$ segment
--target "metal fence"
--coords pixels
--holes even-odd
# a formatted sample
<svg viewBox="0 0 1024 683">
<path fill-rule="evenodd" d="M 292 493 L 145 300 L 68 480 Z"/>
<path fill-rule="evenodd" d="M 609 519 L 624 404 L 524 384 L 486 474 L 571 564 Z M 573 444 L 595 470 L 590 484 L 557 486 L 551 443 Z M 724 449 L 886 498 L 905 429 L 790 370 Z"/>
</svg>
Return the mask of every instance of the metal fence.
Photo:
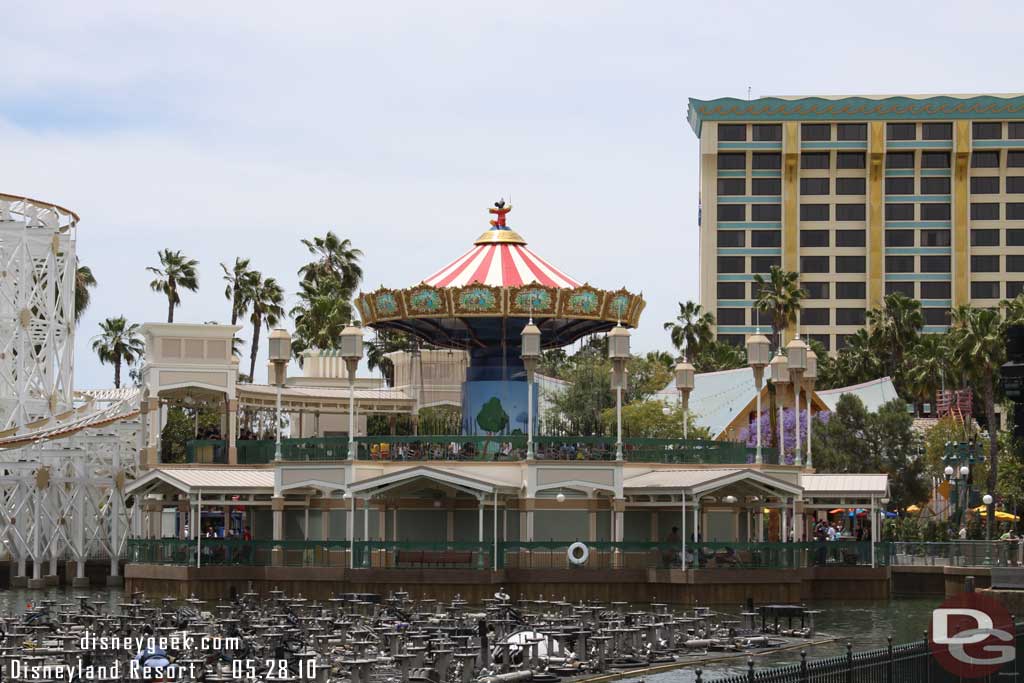
<svg viewBox="0 0 1024 683">
<path fill-rule="evenodd" d="M 890 563 L 895 566 L 1024 566 L 1024 543 L 1017 541 L 976 541 L 959 540 L 947 542 L 893 542 L 888 546 L 891 553 Z"/>
<path fill-rule="evenodd" d="M 701 671 L 697 670 L 696 683 L 950 683 L 964 680 L 943 669 L 930 650 L 927 633 L 921 639 L 911 643 L 893 645 L 890 637 L 888 647 L 855 653 L 848 643 L 845 655 L 809 660 L 803 651 L 800 656 L 800 662 L 773 668 L 757 670 L 752 657 L 748 659 L 747 672 L 705 680 Z M 1018 660 L 1005 664 L 1003 669 L 988 676 L 969 679 L 980 683 L 995 683 L 1019 680 Z M 1024 622 L 1017 622 L 1014 627 L 1018 654 L 1024 644 Z"/>
</svg>

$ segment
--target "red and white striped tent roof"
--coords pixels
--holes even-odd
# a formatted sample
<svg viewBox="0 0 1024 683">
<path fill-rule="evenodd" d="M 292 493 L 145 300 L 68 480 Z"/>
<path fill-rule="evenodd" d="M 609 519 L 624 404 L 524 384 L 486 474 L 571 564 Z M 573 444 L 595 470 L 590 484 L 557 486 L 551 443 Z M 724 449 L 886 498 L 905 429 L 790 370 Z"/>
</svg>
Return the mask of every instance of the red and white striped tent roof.
<svg viewBox="0 0 1024 683">
<path fill-rule="evenodd" d="M 535 282 L 548 287 L 571 288 L 579 287 L 581 283 L 570 277 L 528 248 L 525 241 L 518 233 L 504 226 L 498 226 L 482 234 L 475 242 L 471 250 L 425 279 L 423 283 L 435 287 L 459 287 L 474 283 L 500 287 L 513 287 Z"/>
</svg>

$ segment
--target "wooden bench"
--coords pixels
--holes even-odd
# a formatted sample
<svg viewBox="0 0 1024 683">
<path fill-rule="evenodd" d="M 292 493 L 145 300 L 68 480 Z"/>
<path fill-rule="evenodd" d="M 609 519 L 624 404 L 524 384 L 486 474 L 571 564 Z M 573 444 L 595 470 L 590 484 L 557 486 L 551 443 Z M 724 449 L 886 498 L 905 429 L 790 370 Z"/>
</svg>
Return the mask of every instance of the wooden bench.
<svg viewBox="0 0 1024 683">
<path fill-rule="evenodd" d="M 409 565 L 442 566 L 459 566 L 472 567 L 474 562 L 474 553 L 470 551 L 462 551 L 444 550 L 440 551 L 424 550 L 397 550 L 395 556 L 396 566 Z"/>
</svg>

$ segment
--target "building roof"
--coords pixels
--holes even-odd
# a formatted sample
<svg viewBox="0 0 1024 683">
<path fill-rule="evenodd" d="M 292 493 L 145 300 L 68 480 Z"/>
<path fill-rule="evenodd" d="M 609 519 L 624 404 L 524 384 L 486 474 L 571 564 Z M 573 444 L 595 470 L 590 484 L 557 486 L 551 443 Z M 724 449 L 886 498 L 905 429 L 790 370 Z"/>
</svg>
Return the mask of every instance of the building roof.
<svg viewBox="0 0 1024 683">
<path fill-rule="evenodd" d="M 710 100 L 690 99 L 687 117 L 692 129 L 699 137 L 703 121 L 741 122 L 814 121 L 919 120 L 981 119 L 1001 119 L 1010 116 L 1019 117 L 1024 111 L 1024 94 L 980 94 L 946 95 L 887 95 L 824 97 L 764 97 L 751 100 L 735 98 L 721 98 Z"/>
<path fill-rule="evenodd" d="M 851 394 L 858 397 L 869 411 L 874 412 L 886 403 L 898 398 L 892 379 L 887 376 L 856 385 L 828 390 L 818 390 L 816 394 L 828 405 L 829 411 L 835 411 L 841 396 L 845 394 Z"/>
<path fill-rule="evenodd" d="M 275 474 L 273 470 L 264 468 L 233 468 L 215 469 L 181 468 L 155 468 L 126 486 L 125 493 L 131 494 L 147 488 L 157 483 L 164 483 L 186 494 L 197 492 L 251 493 L 273 491 Z"/>
<path fill-rule="evenodd" d="M 708 428 L 713 439 L 717 438 L 743 409 L 756 397 L 756 387 L 754 381 L 753 371 L 749 366 L 738 369 L 696 374 L 694 380 L 694 388 L 690 394 L 689 408 L 697 425 Z M 675 404 L 679 399 L 674 380 L 657 394 L 657 398 Z"/>
<path fill-rule="evenodd" d="M 846 495 L 862 494 L 880 496 L 885 496 L 888 492 L 888 478 L 886 474 L 813 474 L 801 473 L 800 480 L 806 496 Z"/>
<path fill-rule="evenodd" d="M 623 483 L 624 490 L 628 492 L 653 489 L 684 490 L 695 495 L 700 495 L 732 485 L 743 483 L 765 490 L 779 490 L 792 495 L 800 495 L 802 487 L 750 468 L 716 468 L 706 469 L 657 470 L 625 479 Z"/>
</svg>

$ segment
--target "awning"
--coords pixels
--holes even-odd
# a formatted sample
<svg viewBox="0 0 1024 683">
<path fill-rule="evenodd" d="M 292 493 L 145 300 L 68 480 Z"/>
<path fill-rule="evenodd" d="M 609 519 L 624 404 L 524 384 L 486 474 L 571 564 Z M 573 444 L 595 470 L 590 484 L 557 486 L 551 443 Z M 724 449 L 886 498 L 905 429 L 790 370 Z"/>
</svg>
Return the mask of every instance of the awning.
<svg viewBox="0 0 1024 683">
<path fill-rule="evenodd" d="M 274 487 L 274 470 L 262 468 L 235 468 L 213 469 L 178 468 L 157 468 L 151 470 L 125 487 L 125 495 L 145 493 L 162 485 L 188 495 L 201 492 L 205 494 L 216 493 L 229 494 L 272 494 Z"/>
</svg>

